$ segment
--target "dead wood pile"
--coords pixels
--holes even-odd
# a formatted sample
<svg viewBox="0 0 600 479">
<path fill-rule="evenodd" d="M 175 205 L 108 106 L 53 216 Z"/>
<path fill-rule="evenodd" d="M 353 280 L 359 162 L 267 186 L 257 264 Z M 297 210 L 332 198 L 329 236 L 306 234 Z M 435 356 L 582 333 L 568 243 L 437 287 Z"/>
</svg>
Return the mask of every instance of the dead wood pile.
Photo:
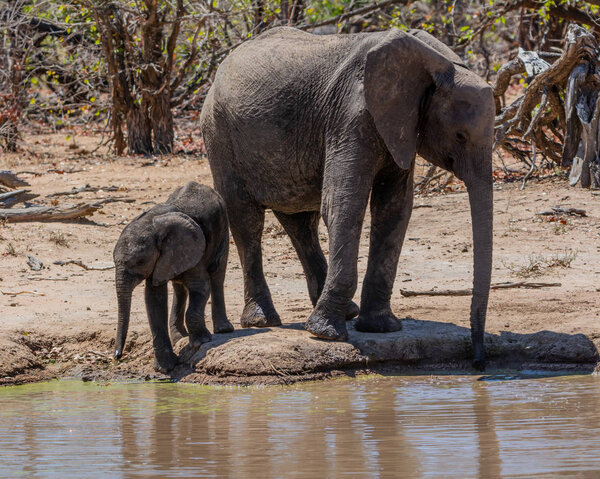
<svg viewBox="0 0 600 479">
<path fill-rule="evenodd" d="M 598 92 L 600 88 L 600 47 L 594 35 L 583 27 L 573 24 L 568 29 L 562 54 L 557 58 L 550 54 L 520 51 L 516 58 L 503 66 L 499 71 L 494 88 L 494 95 L 497 109 L 495 147 L 503 149 L 525 162 L 531 168 L 525 180 L 540 166 L 536 161 L 539 156 L 549 166 L 570 167 L 571 185 L 581 183 L 582 187 L 600 188 L 600 131 L 599 127 L 600 103 Z M 523 94 L 510 103 L 505 103 L 505 95 L 513 77 L 524 73 L 530 81 Z"/>
<path fill-rule="evenodd" d="M 92 215 L 101 208 L 104 204 L 114 202 L 132 202 L 136 200 L 124 197 L 100 198 L 91 202 L 82 202 L 75 205 L 59 205 L 56 197 L 63 196 L 73 197 L 78 194 L 86 192 L 116 192 L 127 191 L 123 188 L 114 186 L 100 187 L 93 187 L 87 185 L 65 192 L 58 192 L 45 196 L 52 199 L 52 204 L 33 204 L 28 201 L 40 196 L 22 187 L 31 186 L 27 182 L 21 179 L 14 172 L 7 170 L 0 170 L 0 221 L 5 221 L 10 223 L 25 222 L 44 222 L 73 220 Z M 15 208 L 13 206 L 22 203 L 23 207 Z"/>
</svg>

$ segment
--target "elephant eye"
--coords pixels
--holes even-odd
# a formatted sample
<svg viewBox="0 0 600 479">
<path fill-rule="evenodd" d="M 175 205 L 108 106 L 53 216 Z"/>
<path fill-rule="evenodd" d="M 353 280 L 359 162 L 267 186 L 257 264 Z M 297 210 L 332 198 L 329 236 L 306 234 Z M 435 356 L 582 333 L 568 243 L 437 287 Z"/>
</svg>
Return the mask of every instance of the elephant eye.
<svg viewBox="0 0 600 479">
<path fill-rule="evenodd" d="M 468 137 L 466 133 L 462 131 L 458 131 L 456 134 L 456 138 L 459 143 L 466 143 L 468 139 Z"/>
</svg>

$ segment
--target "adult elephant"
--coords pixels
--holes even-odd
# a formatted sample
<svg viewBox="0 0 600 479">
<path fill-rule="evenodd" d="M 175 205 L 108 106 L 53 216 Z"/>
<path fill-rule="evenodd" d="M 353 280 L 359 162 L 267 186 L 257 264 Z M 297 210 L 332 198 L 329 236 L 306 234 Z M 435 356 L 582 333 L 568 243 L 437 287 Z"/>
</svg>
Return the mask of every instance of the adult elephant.
<svg viewBox="0 0 600 479">
<path fill-rule="evenodd" d="M 474 284 L 470 318 L 476 367 L 484 367 L 484 330 L 492 263 L 492 171 L 491 166 L 494 108 L 492 89 L 479 77 L 467 69 L 458 56 L 432 36 L 420 31 L 406 33 L 398 30 L 350 35 L 315 36 L 292 28 L 276 28 L 245 43 L 228 56 L 218 70 L 201 115 L 202 130 L 217 191 L 225 198 L 233 236 L 241 259 L 245 290 L 245 306 L 241 320 L 242 327 L 280 325 L 262 270 L 261 243 L 265 209 L 271 208 L 289 235 L 302 263 L 314 309 L 304 327 L 320 339 L 347 340 L 346 317 L 356 314 L 352 300 L 357 284 L 357 256 L 363 220 L 370 195 L 371 221 L 370 249 L 356 330 L 368 332 L 389 332 L 401 329 L 401 323 L 389 306 L 399 256 L 413 204 L 413 172 L 416 152 L 435 165 L 452 172 L 466 183 L 470 200 L 474 245 Z M 320 248 L 317 230 L 321 214 L 329 232 L 329 266 Z"/>
</svg>

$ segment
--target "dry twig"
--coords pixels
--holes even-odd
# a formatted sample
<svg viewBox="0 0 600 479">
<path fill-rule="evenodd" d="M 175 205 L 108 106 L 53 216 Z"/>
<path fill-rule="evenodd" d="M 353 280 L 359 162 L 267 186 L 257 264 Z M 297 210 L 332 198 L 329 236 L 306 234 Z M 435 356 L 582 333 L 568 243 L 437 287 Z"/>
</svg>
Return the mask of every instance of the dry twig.
<svg viewBox="0 0 600 479">
<path fill-rule="evenodd" d="M 400 290 L 403 297 L 425 296 L 470 296 L 472 293 L 472 289 L 461 289 L 457 290 L 438 290 L 420 291 Z M 519 282 L 510 282 L 493 284 L 490 289 L 499 289 L 522 288 L 535 289 L 547 287 L 559 287 L 563 285 L 560 283 L 546 283 L 521 281 Z"/>
<path fill-rule="evenodd" d="M 10 296 L 14 296 L 24 294 L 30 294 L 38 296 L 45 296 L 45 294 L 34 291 L 29 291 L 25 290 L 25 291 L 12 292 L 0 290 L 0 294 Z"/>
</svg>

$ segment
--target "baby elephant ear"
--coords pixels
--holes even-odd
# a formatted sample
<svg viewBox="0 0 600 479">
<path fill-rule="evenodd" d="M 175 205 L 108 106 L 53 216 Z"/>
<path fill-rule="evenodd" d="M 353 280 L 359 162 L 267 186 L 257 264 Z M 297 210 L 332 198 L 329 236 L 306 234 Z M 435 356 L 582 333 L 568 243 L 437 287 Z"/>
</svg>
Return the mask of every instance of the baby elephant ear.
<svg viewBox="0 0 600 479">
<path fill-rule="evenodd" d="M 171 212 L 155 217 L 153 221 L 158 247 L 160 253 L 153 272 L 153 284 L 157 286 L 174 278 L 198 264 L 204 254 L 206 243 L 204 235 L 198 224 L 185 214 L 176 212 Z"/>
</svg>

